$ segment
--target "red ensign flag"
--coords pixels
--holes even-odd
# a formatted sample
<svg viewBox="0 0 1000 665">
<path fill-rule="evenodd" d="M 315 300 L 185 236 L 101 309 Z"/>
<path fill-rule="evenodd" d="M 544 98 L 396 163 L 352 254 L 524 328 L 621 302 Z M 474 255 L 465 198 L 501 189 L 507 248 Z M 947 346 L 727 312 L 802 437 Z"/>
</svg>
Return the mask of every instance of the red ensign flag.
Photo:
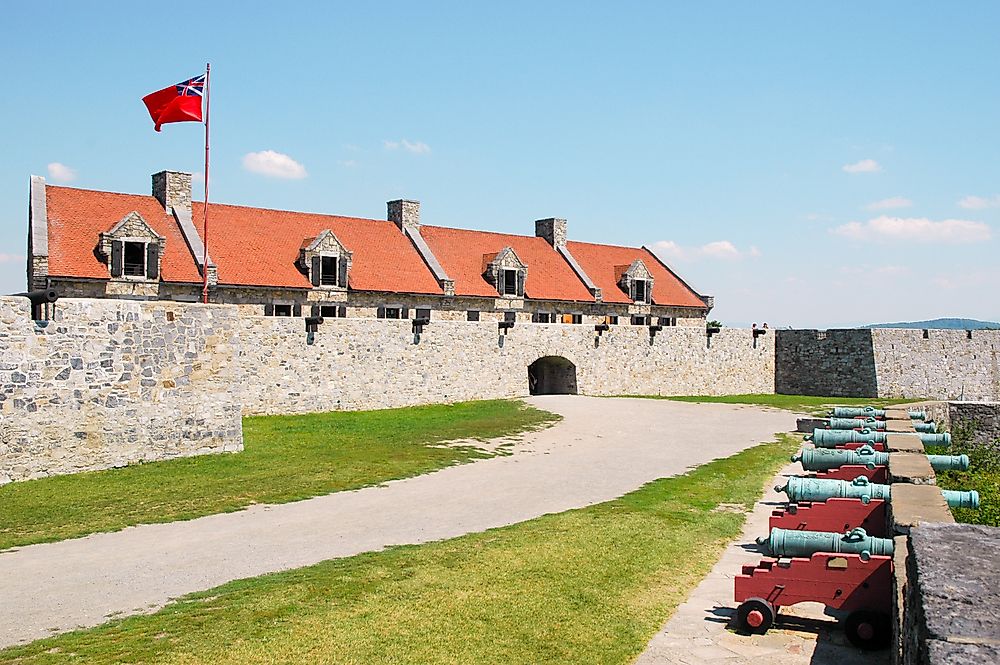
<svg viewBox="0 0 1000 665">
<path fill-rule="evenodd" d="M 169 123 L 193 121 L 201 122 L 203 118 L 202 111 L 202 100 L 204 93 L 206 75 L 202 74 L 181 83 L 171 86 L 150 94 L 142 98 L 155 124 L 155 131 L 161 131 L 161 125 Z"/>
</svg>

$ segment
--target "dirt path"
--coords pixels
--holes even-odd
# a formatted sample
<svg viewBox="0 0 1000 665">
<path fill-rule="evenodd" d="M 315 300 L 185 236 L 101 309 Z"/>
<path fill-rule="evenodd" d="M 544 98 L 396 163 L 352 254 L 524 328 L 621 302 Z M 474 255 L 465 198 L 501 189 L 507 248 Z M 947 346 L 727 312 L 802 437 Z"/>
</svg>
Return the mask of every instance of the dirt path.
<svg viewBox="0 0 1000 665">
<path fill-rule="evenodd" d="M 0 605 L 0 647 L 28 641 L 66 630 L 100 624 L 110 616 L 152 611 L 178 596 L 234 580 L 302 566 L 399 544 L 419 543 L 462 535 L 616 498 L 652 480 L 684 472 L 688 468 L 773 438 L 773 433 L 793 429 L 795 417 L 789 412 L 719 404 L 692 404 L 659 400 L 594 398 L 574 396 L 543 396 L 529 399 L 533 405 L 564 415 L 564 420 L 552 428 L 525 436 L 514 448 L 514 455 L 479 461 L 380 486 L 275 506 L 256 506 L 243 511 L 166 524 L 148 525 L 56 543 L 30 546 L 0 553 L 3 601 Z"/>
</svg>

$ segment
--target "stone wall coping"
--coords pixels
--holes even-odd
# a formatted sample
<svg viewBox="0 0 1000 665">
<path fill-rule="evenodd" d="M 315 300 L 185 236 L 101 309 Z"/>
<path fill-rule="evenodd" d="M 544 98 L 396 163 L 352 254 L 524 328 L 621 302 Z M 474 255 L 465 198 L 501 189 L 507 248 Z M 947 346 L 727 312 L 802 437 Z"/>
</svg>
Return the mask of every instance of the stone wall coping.
<svg viewBox="0 0 1000 665">
<path fill-rule="evenodd" d="M 891 453 L 900 452 L 923 453 L 924 449 L 923 443 L 916 434 L 896 433 L 889 433 L 886 437 L 886 450 Z"/>
<path fill-rule="evenodd" d="M 886 419 L 886 432 L 910 433 L 917 432 L 911 419 L 908 416 L 904 419 Z"/>
<path fill-rule="evenodd" d="M 910 533 L 910 529 L 922 522 L 954 523 L 954 519 L 941 491 L 936 485 L 900 483 L 891 485 L 890 515 L 889 519 L 894 533 L 901 534 Z"/>
<path fill-rule="evenodd" d="M 890 483 L 935 484 L 935 474 L 926 455 L 922 453 L 906 452 L 896 452 L 889 455 L 888 473 Z M 895 492 L 895 484 L 892 491 Z"/>
</svg>

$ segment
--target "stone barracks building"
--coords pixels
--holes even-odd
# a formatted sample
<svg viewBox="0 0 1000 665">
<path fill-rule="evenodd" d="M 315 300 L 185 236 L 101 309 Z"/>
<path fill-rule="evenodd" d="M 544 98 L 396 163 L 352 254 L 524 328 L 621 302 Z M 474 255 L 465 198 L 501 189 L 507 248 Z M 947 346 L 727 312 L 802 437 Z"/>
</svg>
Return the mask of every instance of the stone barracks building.
<svg viewBox="0 0 1000 665">
<path fill-rule="evenodd" d="M 361 318 L 457 320 L 502 320 L 540 323 L 703 326 L 713 303 L 712 297 L 699 295 L 648 249 L 569 241 L 566 219 L 536 220 L 534 237 L 422 225 L 418 201 L 390 200 L 386 221 L 218 204 L 212 204 L 208 266 L 203 265 L 203 242 L 195 222 L 202 219 L 204 205 L 192 200 L 191 174 L 165 171 L 152 175 L 152 195 L 124 194 L 47 185 L 42 177 L 31 177 L 30 190 L 27 277 L 29 289 L 56 288 L 63 296 L 200 302 L 203 271 L 207 269 L 211 303 L 239 304 L 241 313 L 283 317 L 311 316 Z"/>
</svg>

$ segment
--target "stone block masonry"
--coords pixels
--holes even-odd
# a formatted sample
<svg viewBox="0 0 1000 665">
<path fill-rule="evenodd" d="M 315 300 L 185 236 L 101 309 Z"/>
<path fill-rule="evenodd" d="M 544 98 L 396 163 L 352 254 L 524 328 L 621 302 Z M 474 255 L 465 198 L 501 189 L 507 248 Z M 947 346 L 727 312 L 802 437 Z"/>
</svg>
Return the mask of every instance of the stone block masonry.
<svg viewBox="0 0 1000 665">
<path fill-rule="evenodd" d="M 780 394 L 800 394 L 862 397 L 925 398 L 944 400 L 1000 400 L 1000 369 L 997 364 L 1000 347 L 1000 331 L 873 329 L 852 329 L 848 330 L 776 330 L 776 391 Z"/>
<path fill-rule="evenodd" d="M 647 395 L 773 393 L 773 345 L 759 339 L 756 349 L 749 330 L 727 329 L 713 336 L 709 347 L 704 329 L 678 327 L 661 329 L 650 344 L 649 327 L 618 325 L 598 336 L 592 325 L 519 323 L 502 335 L 496 322 L 432 321 L 416 340 L 409 321 L 361 319 L 329 319 L 319 327 L 312 345 L 307 344 L 303 321 L 294 318 L 241 317 L 242 363 L 245 373 L 243 400 L 245 413 L 282 413 L 383 408 L 429 403 L 526 396 L 529 390 L 528 366 L 541 357 L 563 357 L 575 366 L 578 393 L 592 395 Z"/>
<path fill-rule="evenodd" d="M 28 299 L 0 297 L 0 483 L 57 474 L 121 466 L 135 462 L 242 449 L 241 407 L 236 387 L 240 383 L 237 309 L 163 302 L 140 302 L 120 300 L 59 300 L 52 322 L 33 322 Z"/>
</svg>

